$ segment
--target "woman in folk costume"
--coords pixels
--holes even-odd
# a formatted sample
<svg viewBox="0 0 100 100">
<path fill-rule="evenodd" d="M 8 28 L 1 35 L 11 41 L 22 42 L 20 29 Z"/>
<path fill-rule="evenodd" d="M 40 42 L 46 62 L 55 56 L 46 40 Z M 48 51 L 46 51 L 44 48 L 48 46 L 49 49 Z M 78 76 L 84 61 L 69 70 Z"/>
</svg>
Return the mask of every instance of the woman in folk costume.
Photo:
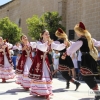
<svg viewBox="0 0 100 100">
<path fill-rule="evenodd" d="M 14 73 L 12 60 L 11 59 L 9 51 L 10 46 L 10 42 L 9 44 L 5 42 L 5 44 L 2 38 L 1 36 L 0 39 L 0 79 L 2 79 L 2 82 L 6 82 L 6 80 L 11 79 L 13 79 L 15 75 Z"/>
<path fill-rule="evenodd" d="M 78 40 L 67 49 L 67 54 L 70 55 L 77 51 L 79 48 L 82 54 L 81 59 L 81 66 L 80 71 L 83 76 L 84 80 L 86 83 L 90 88 L 91 89 L 95 92 L 96 96 L 95 95 L 95 100 L 100 100 L 100 96 L 97 96 L 97 93 L 96 93 L 98 89 L 98 86 L 96 81 L 94 77 L 96 75 L 98 75 L 97 67 L 97 63 L 96 60 L 98 59 L 96 59 L 98 55 L 98 53 L 95 47 L 93 46 L 100 46 L 100 41 L 96 41 L 95 39 L 91 38 L 91 34 L 86 29 L 83 23 L 81 21 L 79 24 L 75 25 L 74 29 L 76 33 L 79 38 Z"/>
<path fill-rule="evenodd" d="M 72 60 L 70 56 L 66 55 L 66 48 L 69 47 L 72 42 L 70 42 L 69 43 L 68 38 L 65 32 L 60 28 L 56 31 L 55 35 L 59 38 L 58 39 L 56 42 L 58 41 L 58 43 L 62 44 L 60 43 L 64 43 L 68 45 L 64 48 L 59 48 L 63 50 L 60 50 L 59 66 L 59 70 L 64 78 L 66 79 L 67 83 L 66 85 L 68 86 L 66 87 L 68 90 L 69 86 L 69 82 L 71 82 L 75 84 L 76 86 L 75 92 L 77 90 L 80 84 L 80 83 L 73 78 L 69 75 L 69 71 L 72 70 L 73 71 L 74 70 L 74 66 Z M 54 45 L 54 49 L 57 50 L 57 47 L 56 49 Z"/>
<path fill-rule="evenodd" d="M 21 85 L 25 90 L 28 90 L 30 87 L 31 79 L 28 78 L 29 71 L 32 64 L 32 53 L 31 55 L 32 51 L 33 47 L 34 49 L 34 45 L 36 48 L 36 44 L 33 42 L 29 42 L 27 37 L 25 36 L 27 35 L 23 35 L 21 36 L 22 46 L 22 53 L 19 59 L 16 69 L 16 74 L 18 74 L 17 78 L 16 83 Z"/>
<path fill-rule="evenodd" d="M 30 94 L 32 95 L 36 95 L 43 96 L 48 100 L 49 100 L 49 95 L 52 95 L 52 87 L 51 85 L 52 81 L 52 77 L 50 69 L 50 64 L 48 54 L 50 48 L 49 47 L 50 43 L 49 39 L 50 41 L 50 36 L 48 31 L 46 30 L 44 30 L 41 34 L 41 40 L 37 42 L 37 49 L 36 54 L 34 58 L 32 66 L 31 65 L 29 76 L 32 80 L 31 86 L 31 90 Z"/>
<path fill-rule="evenodd" d="M 46 100 L 49 100 L 49 95 L 53 94 L 52 93 L 52 88 L 51 84 L 52 80 L 50 69 L 50 65 L 49 60 L 47 54 L 49 50 L 46 49 L 50 46 L 48 46 L 48 41 L 50 37 L 49 32 L 46 30 L 44 30 L 41 35 L 42 40 L 41 38 L 41 40 L 37 42 L 37 49 L 36 54 L 34 58 L 33 63 L 30 69 L 29 77 L 33 79 L 32 81 L 31 88 L 31 93 L 29 94 L 34 95 L 46 96 L 44 97 L 48 99 Z"/>
</svg>

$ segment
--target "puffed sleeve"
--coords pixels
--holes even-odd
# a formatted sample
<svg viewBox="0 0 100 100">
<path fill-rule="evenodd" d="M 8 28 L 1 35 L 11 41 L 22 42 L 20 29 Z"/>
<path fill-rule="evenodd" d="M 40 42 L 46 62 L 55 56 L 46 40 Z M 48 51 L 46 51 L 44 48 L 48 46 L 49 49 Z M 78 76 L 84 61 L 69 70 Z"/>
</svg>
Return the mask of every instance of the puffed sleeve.
<svg viewBox="0 0 100 100">
<path fill-rule="evenodd" d="M 36 42 L 30 42 L 30 47 L 31 45 L 32 49 L 36 48 Z"/>
<path fill-rule="evenodd" d="M 97 39 L 92 38 L 94 45 L 94 46 L 99 47 L 100 45 L 100 41 L 95 40 Z"/>
<path fill-rule="evenodd" d="M 51 49 L 52 49 L 60 51 L 64 49 L 65 49 L 66 45 L 64 43 L 60 44 L 60 43 L 53 42 L 51 45 Z"/>
<path fill-rule="evenodd" d="M 74 53 L 78 50 L 79 50 L 83 43 L 82 41 L 78 41 L 74 43 L 69 47 L 67 49 L 67 51 L 66 51 L 68 55 L 72 55 Z"/>
<path fill-rule="evenodd" d="M 22 50 L 22 46 L 20 45 L 18 50 Z"/>
<path fill-rule="evenodd" d="M 9 43 L 6 43 L 6 44 L 10 50 L 12 47 L 13 49 L 13 45 Z"/>
<path fill-rule="evenodd" d="M 37 46 L 36 44 L 37 49 L 38 49 L 43 52 L 46 52 L 48 47 L 48 42 L 45 43 L 37 42 Z"/>
<path fill-rule="evenodd" d="M 17 48 L 17 46 L 15 44 L 13 47 L 13 50 L 16 50 Z"/>
<path fill-rule="evenodd" d="M 74 41 L 70 41 L 71 46 L 73 43 L 76 43 Z"/>
</svg>

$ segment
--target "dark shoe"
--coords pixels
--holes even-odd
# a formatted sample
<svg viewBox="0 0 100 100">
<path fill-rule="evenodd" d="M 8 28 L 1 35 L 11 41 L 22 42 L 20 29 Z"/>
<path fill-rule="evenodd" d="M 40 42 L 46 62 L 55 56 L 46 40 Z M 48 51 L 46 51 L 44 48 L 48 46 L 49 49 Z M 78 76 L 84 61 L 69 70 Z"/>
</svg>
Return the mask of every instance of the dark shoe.
<svg viewBox="0 0 100 100">
<path fill-rule="evenodd" d="M 66 89 L 69 89 L 69 86 L 66 86 Z"/>
<path fill-rule="evenodd" d="M 80 84 L 79 82 L 75 81 L 74 80 L 74 85 L 75 83 L 76 87 L 75 91 L 79 88 Z"/>
<path fill-rule="evenodd" d="M 66 81 L 66 89 L 69 89 L 70 85 L 69 87 L 70 83 L 69 81 Z"/>
<path fill-rule="evenodd" d="M 100 96 L 95 96 L 95 99 L 93 100 L 100 100 Z"/>
</svg>

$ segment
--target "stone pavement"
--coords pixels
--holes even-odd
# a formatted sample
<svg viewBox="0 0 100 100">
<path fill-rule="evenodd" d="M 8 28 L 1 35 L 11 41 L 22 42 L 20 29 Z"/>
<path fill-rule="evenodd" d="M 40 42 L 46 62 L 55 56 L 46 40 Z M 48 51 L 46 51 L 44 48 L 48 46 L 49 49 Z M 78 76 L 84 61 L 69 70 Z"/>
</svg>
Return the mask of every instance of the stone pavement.
<svg viewBox="0 0 100 100">
<path fill-rule="evenodd" d="M 76 91 L 74 91 L 75 87 L 75 85 L 71 83 L 70 85 L 70 89 L 68 90 L 69 89 L 65 89 L 66 85 L 66 83 L 61 77 L 59 78 L 54 78 L 53 81 L 52 85 L 53 87 L 53 91 L 54 95 L 50 97 L 51 99 L 52 100 L 93 100 L 94 94 L 91 94 L 90 96 L 89 92 L 90 90 L 88 86 L 83 82 L 81 82 L 81 84 L 78 90 Z M 29 91 L 24 91 L 26 90 L 22 89 L 22 87 L 16 84 L 15 83 L 15 79 L 11 79 L 13 80 L 8 80 L 7 83 L 1 83 L 1 79 L 0 82 L 0 100 L 46 100 L 46 99 L 39 97 L 35 97 L 29 94 Z M 100 84 L 99 87 L 100 89 Z"/>
</svg>

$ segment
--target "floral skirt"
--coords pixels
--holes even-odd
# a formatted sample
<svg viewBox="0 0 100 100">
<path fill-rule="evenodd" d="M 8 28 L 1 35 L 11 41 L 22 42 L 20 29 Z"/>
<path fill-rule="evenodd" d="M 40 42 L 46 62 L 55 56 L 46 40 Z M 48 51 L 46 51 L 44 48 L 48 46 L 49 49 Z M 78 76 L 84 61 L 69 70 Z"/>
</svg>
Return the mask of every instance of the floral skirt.
<svg viewBox="0 0 100 100">
<path fill-rule="evenodd" d="M 16 83 L 19 84 L 24 88 L 30 88 L 31 81 L 32 80 L 28 78 L 28 73 L 27 75 L 21 74 L 17 75 L 16 79 L 17 77 Z"/>
<path fill-rule="evenodd" d="M 33 79 L 31 83 L 31 89 L 30 94 L 33 95 L 40 95 L 41 96 L 52 95 L 52 80 L 50 79 L 49 72 L 48 71 L 46 62 L 44 62 L 43 65 L 43 72 L 42 79 L 41 80 L 37 80 Z"/>
<path fill-rule="evenodd" d="M 17 78 L 16 83 L 19 84 L 24 88 L 30 88 L 31 80 L 32 79 L 28 78 L 28 74 L 31 66 L 32 65 L 32 61 L 30 57 L 28 57 L 25 64 L 24 69 L 24 70 L 23 74 L 18 74 L 16 78 Z"/>
</svg>

